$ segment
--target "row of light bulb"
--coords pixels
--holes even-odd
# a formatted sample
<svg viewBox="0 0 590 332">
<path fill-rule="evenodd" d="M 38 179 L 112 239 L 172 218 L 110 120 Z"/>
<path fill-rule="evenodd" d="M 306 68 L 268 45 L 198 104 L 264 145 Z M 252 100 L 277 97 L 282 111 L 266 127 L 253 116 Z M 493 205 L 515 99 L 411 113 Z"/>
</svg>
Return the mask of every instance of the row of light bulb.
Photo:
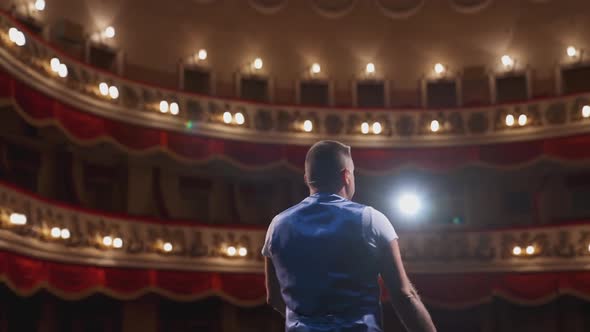
<svg viewBox="0 0 590 332">
<path fill-rule="evenodd" d="M 234 123 L 238 125 L 242 125 L 245 123 L 245 119 L 244 115 L 240 112 L 236 112 L 236 113 L 232 115 L 232 113 L 228 111 L 227 111 L 223 113 L 223 122 L 227 124 L 231 124 Z"/>
<path fill-rule="evenodd" d="M 234 257 L 238 256 L 243 257 L 247 256 L 248 252 L 247 248 L 243 247 L 239 247 L 237 248 L 234 246 L 228 246 L 225 251 L 226 255 L 230 257 Z"/>
<path fill-rule="evenodd" d="M 110 86 L 106 83 L 102 81 L 99 85 L 99 92 L 102 96 L 109 97 L 114 100 L 116 100 L 119 96 L 119 91 L 117 87 L 115 86 Z"/>
<path fill-rule="evenodd" d="M 55 57 L 50 60 L 50 68 L 52 72 L 56 73 L 59 77 L 64 78 L 68 77 L 68 68 L 66 64 L 62 63 L 61 62 L 59 58 Z"/>
</svg>

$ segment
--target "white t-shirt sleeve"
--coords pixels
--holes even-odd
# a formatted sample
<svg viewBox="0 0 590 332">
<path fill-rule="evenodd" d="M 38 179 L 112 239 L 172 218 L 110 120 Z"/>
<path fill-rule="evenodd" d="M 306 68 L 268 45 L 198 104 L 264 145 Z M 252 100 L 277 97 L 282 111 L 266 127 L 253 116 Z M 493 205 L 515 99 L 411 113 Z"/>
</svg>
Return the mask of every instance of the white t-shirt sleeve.
<svg viewBox="0 0 590 332">
<path fill-rule="evenodd" d="M 273 220 L 270 224 L 267 230 L 264 243 L 262 249 L 262 255 L 266 257 L 271 257 L 271 245 L 272 235 L 274 231 L 275 220 L 273 218 Z"/>
<path fill-rule="evenodd" d="M 371 207 L 367 207 L 363 212 L 363 223 L 365 226 L 365 234 L 371 244 L 377 247 L 388 246 L 390 242 L 399 238 L 392 224 L 384 214 L 377 210 Z"/>
</svg>

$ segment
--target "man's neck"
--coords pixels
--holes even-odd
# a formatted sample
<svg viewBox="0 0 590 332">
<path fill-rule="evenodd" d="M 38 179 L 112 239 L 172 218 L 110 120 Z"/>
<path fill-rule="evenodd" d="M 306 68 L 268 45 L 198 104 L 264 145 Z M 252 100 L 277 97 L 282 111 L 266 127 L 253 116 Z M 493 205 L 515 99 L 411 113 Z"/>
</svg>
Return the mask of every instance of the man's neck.
<svg viewBox="0 0 590 332">
<path fill-rule="evenodd" d="M 315 190 L 317 189 L 310 188 L 310 195 L 313 195 L 321 192 L 322 193 L 334 194 L 344 198 L 350 200 L 350 199 L 347 194 L 344 187 L 340 190 L 341 191 L 334 193 L 330 192 L 326 192 Z"/>
</svg>

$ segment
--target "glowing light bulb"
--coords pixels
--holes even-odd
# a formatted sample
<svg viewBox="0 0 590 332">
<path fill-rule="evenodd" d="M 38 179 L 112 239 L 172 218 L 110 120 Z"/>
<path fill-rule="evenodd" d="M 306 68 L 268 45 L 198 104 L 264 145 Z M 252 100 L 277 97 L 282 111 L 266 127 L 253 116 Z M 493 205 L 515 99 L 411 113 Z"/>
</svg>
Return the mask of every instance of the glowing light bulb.
<svg viewBox="0 0 590 332">
<path fill-rule="evenodd" d="M 26 215 L 18 213 L 12 213 L 9 218 L 9 222 L 14 225 L 24 225 L 27 223 L 27 219 Z"/>
<path fill-rule="evenodd" d="M 165 242 L 162 247 L 162 249 L 166 252 L 171 252 L 173 249 L 173 245 L 169 242 Z"/>
<path fill-rule="evenodd" d="M 590 105 L 586 105 L 582 107 L 582 116 L 585 118 L 589 118 L 590 116 Z"/>
<path fill-rule="evenodd" d="M 311 70 L 312 74 L 319 74 L 321 72 L 321 68 L 320 64 L 316 63 L 314 63 L 313 65 L 312 63 Z"/>
<path fill-rule="evenodd" d="M 178 103 L 174 102 L 171 103 L 169 108 L 172 115 L 176 115 L 179 114 L 179 107 Z"/>
<path fill-rule="evenodd" d="M 110 26 L 108 26 L 104 31 L 104 35 L 105 37 L 110 39 L 115 37 L 116 31 L 114 27 Z"/>
<path fill-rule="evenodd" d="M 62 229 L 61 230 L 60 235 L 62 239 L 69 239 L 71 235 L 69 230 L 66 228 Z"/>
<path fill-rule="evenodd" d="M 444 73 L 446 69 L 444 65 L 440 63 L 438 63 L 434 65 L 434 70 L 436 74 L 440 74 Z"/>
<path fill-rule="evenodd" d="M 115 99 L 117 99 L 119 96 L 119 91 L 117 87 L 115 86 L 110 86 L 108 90 L 109 90 L 109 94 L 110 98 Z"/>
<path fill-rule="evenodd" d="M 522 254 L 522 248 L 519 246 L 515 246 L 512 251 L 513 255 L 517 256 Z"/>
<path fill-rule="evenodd" d="M 525 126 L 527 123 L 528 118 L 527 117 L 525 114 L 521 114 L 518 118 L 518 124 L 521 126 Z"/>
<path fill-rule="evenodd" d="M 10 42 L 11 41 L 18 46 L 24 46 L 26 43 L 26 39 L 24 33 L 17 29 L 18 28 L 11 27 L 8 32 L 9 38 Z"/>
<path fill-rule="evenodd" d="M 50 233 L 51 237 L 55 238 L 59 238 L 61 234 L 61 229 L 58 227 L 53 227 L 52 229 L 51 227 Z"/>
<path fill-rule="evenodd" d="M 207 57 L 208 55 L 206 50 L 204 49 L 200 49 L 197 54 L 198 59 L 202 61 L 207 59 Z"/>
<path fill-rule="evenodd" d="M 405 193 L 399 197 L 398 202 L 398 208 L 404 215 L 413 216 L 417 214 L 421 207 L 420 198 L 416 194 L 410 193 Z"/>
<path fill-rule="evenodd" d="M 163 113 L 167 113 L 169 109 L 169 105 L 167 101 L 163 100 L 162 100 L 159 105 L 160 112 Z"/>
<path fill-rule="evenodd" d="M 253 63 L 253 67 L 258 70 L 262 69 L 263 65 L 263 62 L 261 58 L 256 58 Z"/>
<path fill-rule="evenodd" d="M 501 57 L 501 61 L 504 66 L 508 68 L 512 67 L 514 64 L 514 60 L 508 55 L 504 55 Z"/>
<path fill-rule="evenodd" d="M 515 119 L 513 115 L 510 114 L 506 116 L 505 121 L 506 125 L 510 127 L 514 125 L 515 121 Z"/>
<path fill-rule="evenodd" d="M 382 124 L 381 126 L 380 122 L 374 122 L 372 126 L 373 133 L 376 134 L 380 134 L 382 131 Z"/>
<path fill-rule="evenodd" d="M 240 247 L 238 251 L 238 255 L 242 257 L 244 257 L 248 254 L 248 250 L 244 247 Z"/>
<path fill-rule="evenodd" d="M 567 46 L 566 52 L 569 57 L 574 57 L 578 54 L 578 50 L 573 46 L 569 46 L 568 48 Z"/>
<path fill-rule="evenodd" d="M 525 250 L 527 255 L 533 255 L 535 252 L 535 247 L 532 245 L 528 245 L 530 246 L 527 246 Z"/>
<path fill-rule="evenodd" d="M 234 246 L 230 246 L 228 247 L 227 247 L 226 251 L 227 255 L 232 257 L 236 255 L 237 251 L 237 250 Z"/>
<path fill-rule="evenodd" d="M 368 134 L 369 132 L 369 124 L 367 122 L 363 122 L 361 125 L 361 130 L 362 134 Z"/>
<path fill-rule="evenodd" d="M 102 81 L 99 85 L 99 91 L 101 95 L 106 96 L 109 94 L 109 87 L 107 83 L 103 82 Z"/>
<path fill-rule="evenodd" d="M 433 132 L 438 132 L 440 128 L 440 124 L 438 120 L 432 120 L 430 126 L 430 130 Z"/>
<path fill-rule="evenodd" d="M 108 247 L 112 246 L 113 242 L 113 238 L 110 236 L 104 236 L 102 241 L 103 245 L 108 246 Z"/>
<path fill-rule="evenodd" d="M 303 130 L 306 132 L 311 132 L 313 129 L 313 124 L 311 120 L 305 120 L 303 124 Z"/>
<path fill-rule="evenodd" d="M 58 74 L 59 77 L 64 78 L 68 76 L 68 69 L 66 65 L 62 63 L 62 64 L 59 65 Z"/>
<path fill-rule="evenodd" d="M 45 9 L 46 5 L 46 4 L 45 0 L 36 0 L 36 2 L 34 4 L 34 8 L 38 11 L 43 11 Z"/>
<path fill-rule="evenodd" d="M 373 63 L 369 63 L 366 65 L 366 69 L 365 69 L 367 74 L 371 74 L 375 73 L 375 71 L 376 69 L 374 64 Z"/>
<path fill-rule="evenodd" d="M 245 119 L 244 115 L 240 112 L 237 112 L 234 116 L 235 122 L 239 125 L 243 125 L 245 123 Z"/>
<path fill-rule="evenodd" d="M 123 240 L 120 238 L 118 237 L 113 239 L 113 247 L 119 249 L 117 248 L 122 248 L 123 246 Z"/>
<path fill-rule="evenodd" d="M 57 73 L 59 70 L 61 63 L 59 59 L 55 57 L 50 60 L 50 67 L 53 72 Z"/>
<path fill-rule="evenodd" d="M 232 122 L 232 114 L 230 112 L 226 111 L 223 115 L 223 119 L 224 123 L 229 124 Z"/>
</svg>

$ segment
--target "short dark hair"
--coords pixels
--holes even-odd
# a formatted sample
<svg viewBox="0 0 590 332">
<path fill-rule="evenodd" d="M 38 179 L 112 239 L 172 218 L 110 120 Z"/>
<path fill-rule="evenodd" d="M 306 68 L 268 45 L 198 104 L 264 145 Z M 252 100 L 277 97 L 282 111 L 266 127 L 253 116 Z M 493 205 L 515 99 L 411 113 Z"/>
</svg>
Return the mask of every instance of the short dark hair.
<svg viewBox="0 0 590 332">
<path fill-rule="evenodd" d="M 305 163 L 305 171 L 308 185 L 320 191 L 334 192 L 338 192 L 343 186 L 341 175 L 341 171 L 346 167 L 348 158 L 351 158 L 351 147 L 336 141 L 325 140 L 316 143 L 311 147 L 307 153 Z"/>
</svg>

